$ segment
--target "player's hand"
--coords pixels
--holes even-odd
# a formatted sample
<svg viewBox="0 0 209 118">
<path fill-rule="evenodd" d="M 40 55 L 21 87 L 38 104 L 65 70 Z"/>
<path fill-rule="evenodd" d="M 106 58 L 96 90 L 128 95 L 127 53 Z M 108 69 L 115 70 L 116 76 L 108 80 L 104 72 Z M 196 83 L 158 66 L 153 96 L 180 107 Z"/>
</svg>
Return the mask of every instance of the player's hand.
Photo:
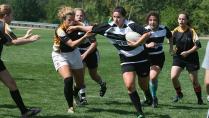
<svg viewBox="0 0 209 118">
<path fill-rule="evenodd" d="M 29 37 L 29 40 L 32 41 L 36 41 L 40 39 L 40 36 L 38 35 L 33 35 Z"/>
<path fill-rule="evenodd" d="M 137 46 L 136 45 L 136 41 L 134 40 L 130 41 L 132 40 L 127 40 L 127 42 L 128 46 L 133 47 Z"/>
<path fill-rule="evenodd" d="M 78 27 L 76 26 L 70 26 L 69 28 L 68 26 L 67 33 L 70 33 L 76 30 L 77 30 Z"/>
<path fill-rule="evenodd" d="M 151 42 L 145 45 L 147 48 L 155 48 L 156 45 L 158 45 L 154 42 Z"/>
<path fill-rule="evenodd" d="M 182 51 L 180 55 L 184 58 L 185 58 L 190 54 L 186 51 L 183 51 L 183 53 Z"/>
<path fill-rule="evenodd" d="M 24 37 L 24 38 L 28 38 L 28 37 L 32 36 L 32 29 L 31 29 L 27 30 L 27 31 Z"/>
<path fill-rule="evenodd" d="M 85 33 L 84 37 L 86 37 L 86 38 L 94 35 L 94 33 L 92 33 L 89 31 Z"/>
</svg>

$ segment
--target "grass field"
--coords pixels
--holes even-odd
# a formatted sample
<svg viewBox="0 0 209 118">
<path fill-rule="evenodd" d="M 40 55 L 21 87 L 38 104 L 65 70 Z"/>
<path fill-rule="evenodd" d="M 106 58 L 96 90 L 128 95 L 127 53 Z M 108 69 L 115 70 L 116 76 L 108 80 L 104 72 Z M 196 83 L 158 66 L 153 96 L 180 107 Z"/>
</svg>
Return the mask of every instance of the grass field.
<svg viewBox="0 0 209 118">
<path fill-rule="evenodd" d="M 8 69 L 16 81 L 26 105 L 30 107 L 39 107 L 43 110 L 37 118 L 135 118 L 135 110 L 129 99 L 129 97 L 122 81 L 119 63 L 119 58 L 116 51 L 113 46 L 109 44 L 109 42 L 102 37 L 98 36 L 99 48 L 101 58 L 99 68 L 99 72 L 104 79 L 106 80 L 108 89 L 106 94 L 103 98 L 99 97 L 99 86 L 86 75 L 85 79 L 87 87 L 87 97 L 89 105 L 82 107 L 76 107 L 76 114 L 67 114 L 67 105 L 64 98 L 63 91 L 63 82 L 60 76 L 56 73 L 51 60 L 52 39 L 54 31 L 50 30 L 34 30 L 34 33 L 37 33 L 41 35 L 41 40 L 32 44 L 16 47 L 15 46 L 9 47 L 5 47 L 2 57 Z M 182 86 L 183 92 L 185 96 L 181 102 L 175 104 L 171 103 L 171 99 L 175 94 L 175 93 L 170 80 L 171 57 L 168 53 L 168 45 L 165 44 L 166 61 L 162 71 L 159 77 L 159 86 L 158 91 L 159 103 L 159 107 L 155 109 L 148 107 L 143 108 L 147 118 L 205 118 L 208 107 L 208 103 L 206 101 L 206 96 L 203 78 L 204 72 L 202 68 L 199 72 L 199 79 L 202 86 L 203 94 L 205 105 L 197 105 L 196 97 L 186 71 L 181 74 L 180 79 Z M 0 118 L 12 118 L 19 117 L 19 111 L 14 104 L 6 87 L 0 82 Z M 199 50 L 200 58 L 201 63 L 202 61 L 207 40 L 202 40 L 202 48 Z M 13 30 L 19 36 L 26 32 L 24 30 Z M 140 89 L 138 89 L 141 99 L 143 95 Z"/>
</svg>

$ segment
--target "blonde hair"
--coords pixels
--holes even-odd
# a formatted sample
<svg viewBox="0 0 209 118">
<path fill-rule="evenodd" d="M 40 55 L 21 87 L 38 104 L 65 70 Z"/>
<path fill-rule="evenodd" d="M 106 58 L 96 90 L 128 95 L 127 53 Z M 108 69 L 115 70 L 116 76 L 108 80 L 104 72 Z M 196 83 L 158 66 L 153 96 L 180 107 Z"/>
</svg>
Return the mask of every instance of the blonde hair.
<svg viewBox="0 0 209 118">
<path fill-rule="evenodd" d="M 74 12 L 79 11 L 81 11 L 85 18 L 85 11 L 81 8 L 74 8 Z"/>
<path fill-rule="evenodd" d="M 57 14 L 59 18 L 59 19 L 64 20 L 65 19 L 67 15 L 75 15 L 73 8 L 66 6 L 61 6 L 58 11 L 58 14 Z"/>
<path fill-rule="evenodd" d="M 5 4 L 1 4 L 0 7 L 0 18 L 3 18 L 4 15 L 8 15 L 11 14 L 12 10 L 10 6 L 10 5 Z"/>
</svg>

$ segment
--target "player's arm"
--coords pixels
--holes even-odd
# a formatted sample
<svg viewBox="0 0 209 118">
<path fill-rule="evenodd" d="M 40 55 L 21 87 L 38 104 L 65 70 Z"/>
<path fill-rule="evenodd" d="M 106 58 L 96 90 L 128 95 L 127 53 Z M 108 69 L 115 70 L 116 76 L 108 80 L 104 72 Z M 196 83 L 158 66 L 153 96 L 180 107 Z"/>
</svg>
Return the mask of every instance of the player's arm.
<svg viewBox="0 0 209 118">
<path fill-rule="evenodd" d="M 165 26 L 166 32 L 166 37 L 168 38 L 169 44 L 169 53 L 172 55 L 175 53 L 173 47 L 173 35 L 171 31 L 166 27 Z"/>
<path fill-rule="evenodd" d="M 152 32 L 149 32 L 145 33 L 141 36 L 135 41 L 129 41 L 128 39 L 128 45 L 132 47 L 134 47 L 144 44 L 149 37 L 150 37 L 151 33 Z"/>
<path fill-rule="evenodd" d="M 81 55 L 82 59 L 84 59 L 90 54 L 94 51 L 95 51 L 95 50 L 97 46 L 97 42 L 95 41 L 91 43 L 91 44 L 85 52 Z"/>
<path fill-rule="evenodd" d="M 80 30 L 86 32 L 91 32 L 93 27 L 94 26 L 82 26 L 79 25 L 75 26 L 70 26 L 67 30 L 68 33 L 70 33 L 76 30 Z"/>
<path fill-rule="evenodd" d="M 9 27 L 7 24 L 5 27 L 5 31 L 4 36 L 7 41 L 5 44 L 8 46 L 11 45 L 22 45 L 33 42 L 40 39 L 40 36 L 38 35 L 32 35 L 32 34 L 26 37 L 17 38 L 16 36 Z"/>
<path fill-rule="evenodd" d="M 186 57 L 190 54 L 195 52 L 196 51 L 200 48 L 201 48 L 201 44 L 199 39 L 195 31 L 193 29 L 191 30 L 193 35 L 192 35 L 194 46 L 190 49 L 181 53 L 182 56 L 185 57 Z"/>
</svg>

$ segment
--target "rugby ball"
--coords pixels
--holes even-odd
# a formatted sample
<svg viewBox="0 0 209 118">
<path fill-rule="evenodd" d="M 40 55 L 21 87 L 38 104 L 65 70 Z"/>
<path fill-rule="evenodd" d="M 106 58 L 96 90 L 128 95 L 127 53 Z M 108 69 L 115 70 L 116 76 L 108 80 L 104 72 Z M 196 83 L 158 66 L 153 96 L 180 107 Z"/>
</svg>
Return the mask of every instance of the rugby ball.
<svg viewBox="0 0 209 118">
<path fill-rule="evenodd" d="M 127 32 L 125 36 L 126 40 L 133 41 L 134 41 L 138 40 L 141 35 L 139 33 L 131 31 L 132 32 Z"/>
</svg>

